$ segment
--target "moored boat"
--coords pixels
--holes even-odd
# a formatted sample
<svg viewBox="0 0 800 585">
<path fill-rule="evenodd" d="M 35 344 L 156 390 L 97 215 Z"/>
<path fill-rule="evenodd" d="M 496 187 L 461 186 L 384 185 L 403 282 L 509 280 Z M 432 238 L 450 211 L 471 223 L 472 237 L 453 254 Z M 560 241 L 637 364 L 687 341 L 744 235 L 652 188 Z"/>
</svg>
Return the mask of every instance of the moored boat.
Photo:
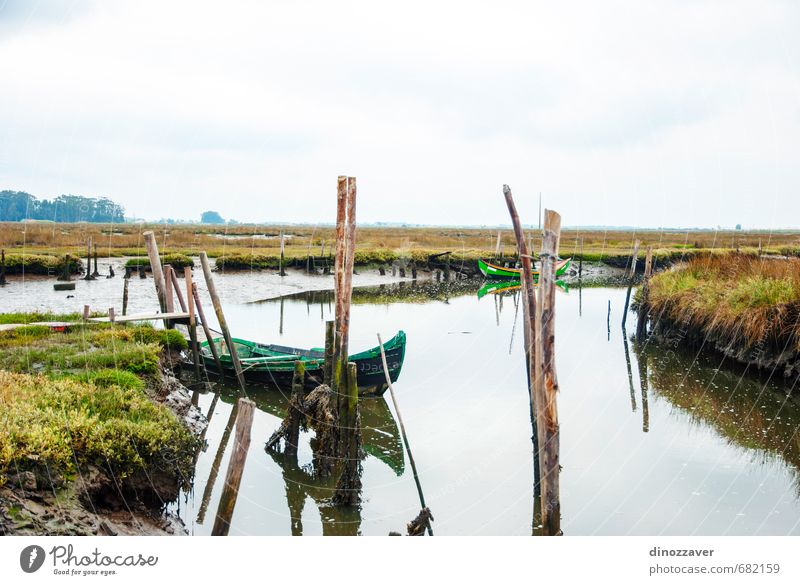
<svg viewBox="0 0 800 585">
<path fill-rule="evenodd" d="M 325 357 L 323 348 L 302 349 L 272 344 L 265 344 L 233 338 L 245 378 L 249 380 L 287 388 L 291 385 L 295 361 L 301 361 L 305 364 L 307 377 L 307 386 L 312 387 L 322 382 Z M 349 361 L 356 364 L 358 371 L 357 381 L 360 393 L 381 395 L 387 388 L 379 345 L 368 350 L 349 356 Z M 406 334 L 401 330 L 392 338 L 383 344 L 391 381 L 395 382 L 399 376 L 404 361 Z M 233 375 L 234 369 L 231 357 L 223 338 L 215 338 L 214 342 L 218 350 L 221 363 L 226 372 Z M 217 371 L 208 342 L 200 343 L 200 356 L 209 371 Z"/>
<path fill-rule="evenodd" d="M 479 259 L 478 264 L 479 269 L 484 276 L 488 279 L 495 280 L 520 280 L 522 270 L 518 268 L 508 268 Z M 568 258 L 557 262 L 556 267 L 556 276 L 561 276 L 568 270 L 572 259 Z M 538 281 L 539 274 L 539 270 L 532 270 L 534 282 Z"/>
</svg>

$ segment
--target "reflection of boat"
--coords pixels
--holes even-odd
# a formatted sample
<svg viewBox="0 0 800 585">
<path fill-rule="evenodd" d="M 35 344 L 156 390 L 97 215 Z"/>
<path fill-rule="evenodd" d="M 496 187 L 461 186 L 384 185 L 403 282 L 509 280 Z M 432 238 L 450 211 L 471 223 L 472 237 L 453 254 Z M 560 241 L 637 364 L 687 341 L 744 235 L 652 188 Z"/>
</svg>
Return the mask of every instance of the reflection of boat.
<svg viewBox="0 0 800 585">
<path fill-rule="evenodd" d="M 502 280 L 513 280 L 520 281 L 521 269 L 515 268 L 508 268 L 487 262 L 479 258 L 478 263 L 479 270 L 487 279 Z M 560 260 L 556 265 L 556 276 L 562 276 L 567 270 L 571 263 L 571 258 Z M 539 270 L 533 270 L 532 273 L 534 281 L 538 280 Z"/>
<path fill-rule="evenodd" d="M 518 281 L 502 281 L 500 282 L 488 282 L 479 289 L 477 293 L 478 299 L 482 298 L 488 294 L 503 295 L 507 293 L 516 291 L 521 288 L 521 283 Z M 558 280 L 555 284 L 565 292 L 569 292 L 568 284 L 564 281 Z"/>
<path fill-rule="evenodd" d="M 277 345 L 269 345 L 233 338 L 245 377 L 252 380 L 270 383 L 280 387 L 288 387 L 291 383 L 295 361 L 304 362 L 308 376 L 308 385 L 313 386 L 320 383 L 323 377 L 324 350 L 317 348 L 307 350 Z M 379 395 L 386 391 L 386 381 L 379 346 L 350 356 L 349 361 L 356 363 L 358 370 L 358 386 Z M 406 337 L 404 331 L 400 332 L 384 344 L 390 379 L 394 382 L 399 376 L 404 360 Z M 234 370 L 232 360 L 223 338 L 213 340 L 219 350 L 219 358 L 224 368 L 232 373 Z M 208 370 L 213 370 L 215 364 L 207 341 L 200 344 L 200 354 Z"/>
</svg>

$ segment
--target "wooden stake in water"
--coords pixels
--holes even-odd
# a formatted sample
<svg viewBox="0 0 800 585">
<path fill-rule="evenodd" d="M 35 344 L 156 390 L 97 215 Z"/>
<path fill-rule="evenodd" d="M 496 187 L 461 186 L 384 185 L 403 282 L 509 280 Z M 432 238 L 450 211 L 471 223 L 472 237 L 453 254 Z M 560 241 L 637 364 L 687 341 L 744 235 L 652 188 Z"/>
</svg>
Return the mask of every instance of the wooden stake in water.
<svg viewBox="0 0 800 585">
<path fill-rule="evenodd" d="M 622 328 L 625 329 L 627 317 L 630 301 L 633 283 L 634 281 L 638 256 L 638 252 L 640 244 L 640 240 L 636 240 L 634 245 L 630 262 L 630 269 L 628 275 L 628 285 L 622 321 Z"/>
<path fill-rule="evenodd" d="M 238 357 L 238 354 L 227 324 L 219 297 L 216 290 L 207 255 L 205 251 L 200 253 L 201 263 L 206 283 L 218 320 L 221 329 L 233 364 L 236 376 L 240 386 L 241 394 L 246 396 L 246 387 L 243 375 L 242 367 Z"/>
<path fill-rule="evenodd" d="M 298 448 L 301 421 L 304 416 L 303 410 L 298 410 L 297 406 L 302 405 L 305 398 L 305 365 L 302 361 L 296 360 L 293 376 L 291 400 L 289 404 L 289 425 L 286 436 L 284 454 L 290 459 L 296 461 Z"/>
<path fill-rule="evenodd" d="M 224 536 L 228 534 L 236 502 L 251 439 L 251 430 L 255 405 L 253 401 L 240 397 L 236 422 L 236 433 L 234 441 L 234 445 L 227 472 L 224 486 L 212 531 L 212 536 Z"/>
<path fill-rule="evenodd" d="M 332 373 L 334 368 L 335 350 L 335 321 L 326 321 L 325 326 L 325 351 L 323 377 L 323 383 L 329 386 L 332 384 Z"/>
<path fill-rule="evenodd" d="M 652 246 L 648 246 L 647 248 L 644 273 L 644 277 L 641 296 L 638 310 L 637 329 L 636 334 L 637 340 L 643 339 L 647 332 L 647 322 L 649 315 L 649 280 L 652 274 L 652 265 L 653 255 Z"/>
<path fill-rule="evenodd" d="M 161 311 L 162 313 L 167 312 L 167 306 L 166 285 L 155 235 L 153 231 L 145 231 L 143 236 L 150 263 L 152 273 Z M 165 319 L 165 327 L 169 321 Z"/>
<path fill-rule="evenodd" d="M 124 284 L 123 287 L 122 310 L 122 314 L 123 316 L 127 315 L 128 297 L 129 279 L 125 278 L 127 279 L 123 279 Z"/>
<path fill-rule="evenodd" d="M 0 286 L 7 284 L 6 277 L 6 265 L 5 254 L 4 250 L 0 250 Z"/>
<path fill-rule="evenodd" d="M 285 249 L 284 234 L 282 230 L 280 233 L 280 250 L 279 271 L 279 275 L 282 277 L 286 276 L 284 268 L 284 259 Z"/>
<path fill-rule="evenodd" d="M 188 326 L 190 338 L 190 342 L 193 358 L 195 377 L 198 382 L 201 380 L 200 365 L 200 360 L 197 333 L 195 311 L 194 303 L 192 301 L 192 292 L 193 288 L 192 269 L 187 265 L 184 269 L 184 274 L 187 291 L 187 296 L 189 299 L 188 314 L 189 312 L 189 321 Z M 175 281 L 175 289 L 178 294 L 179 301 L 183 310 L 186 311 L 186 307 L 180 294 L 180 289 Z M 177 281 L 177 279 L 173 270 L 172 275 Z"/>
<path fill-rule="evenodd" d="M 402 439 L 409 459 L 417 489 L 421 507 L 424 511 L 427 508 L 418 473 L 405 429 L 403 420 L 400 412 L 389 373 L 389 369 L 382 340 L 379 333 L 378 338 L 384 372 L 393 405 L 398 417 Z M 429 535 L 433 537 L 433 532 L 430 523 L 427 523 L 427 530 Z"/>
<path fill-rule="evenodd" d="M 206 319 L 199 296 L 196 284 L 192 283 L 190 303 L 192 299 L 198 315 L 209 347 L 220 375 L 223 379 L 225 375 L 225 371 L 221 363 L 215 341 Z"/>
</svg>

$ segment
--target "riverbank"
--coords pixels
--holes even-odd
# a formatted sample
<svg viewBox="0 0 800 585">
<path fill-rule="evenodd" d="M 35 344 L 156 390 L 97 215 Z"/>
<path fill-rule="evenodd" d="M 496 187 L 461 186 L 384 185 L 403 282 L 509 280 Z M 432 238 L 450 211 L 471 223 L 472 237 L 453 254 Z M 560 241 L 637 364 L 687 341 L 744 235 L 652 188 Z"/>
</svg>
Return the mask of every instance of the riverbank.
<svg viewBox="0 0 800 585">
<path fill-rule="evenodd" d="M 141 534 L 181 534 L 186 532 L 176 516 L 164 513 L 164 508 L 191 484 L 199 438 L 206 425 L 205 417 L 192 405 L 190 392 L 173 376 L 171 365 L 187 342 L 175 331 L 160 331 L 148 326 L 83 325 L 75 315 L 4 315 L 3 322 L 58 321 L 70 323 L 63 332 L 35 325 L 0 332 L 0 534 L 38 535 Z"/>
<path fill-rule="evenodd" d="M 783 377 L 791 383 L 800 379 L 800 259 L 754 257 L 742 254 L 729 254 L 721 256 L 701 256 L 654 276 L 649 284 L 647 299 L 654 339 L 661 343 L 678 345 L 717 352 L 769 376 Z"/>
</svg>

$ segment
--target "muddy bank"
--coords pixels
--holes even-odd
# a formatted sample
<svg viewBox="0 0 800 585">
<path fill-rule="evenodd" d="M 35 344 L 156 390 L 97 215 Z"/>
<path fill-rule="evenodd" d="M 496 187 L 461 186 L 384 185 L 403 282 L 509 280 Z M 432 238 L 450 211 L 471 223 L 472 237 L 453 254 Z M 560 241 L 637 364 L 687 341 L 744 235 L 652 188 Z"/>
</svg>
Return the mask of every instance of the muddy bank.
<svg viewBox="0 0 800 585">
<path fill-rule="evenodd" d="M 0 535 L 182 535 L 187 533 L 182 521 L 166 509 L 191 482 L 193 478 L 183 476 L 174 468 L 144 469 L 123 478 L 115 475 L 110 467 L 99 462 L 95 465 L 80 466 L 73 474 L 62 474 L 46 466 L 42 469 L 8 473 L 0 479 Z M 173 375 L 168 365 L 176 356 L 165 356 L 157 375 L 150 378 L 151 384 L 144 390 L 152 400 L 165 406 L 188 428 L 194 437 L 199 438 L 208 424 L 204 416 L 192 403 L 191 394 Z"/>
</svg>

